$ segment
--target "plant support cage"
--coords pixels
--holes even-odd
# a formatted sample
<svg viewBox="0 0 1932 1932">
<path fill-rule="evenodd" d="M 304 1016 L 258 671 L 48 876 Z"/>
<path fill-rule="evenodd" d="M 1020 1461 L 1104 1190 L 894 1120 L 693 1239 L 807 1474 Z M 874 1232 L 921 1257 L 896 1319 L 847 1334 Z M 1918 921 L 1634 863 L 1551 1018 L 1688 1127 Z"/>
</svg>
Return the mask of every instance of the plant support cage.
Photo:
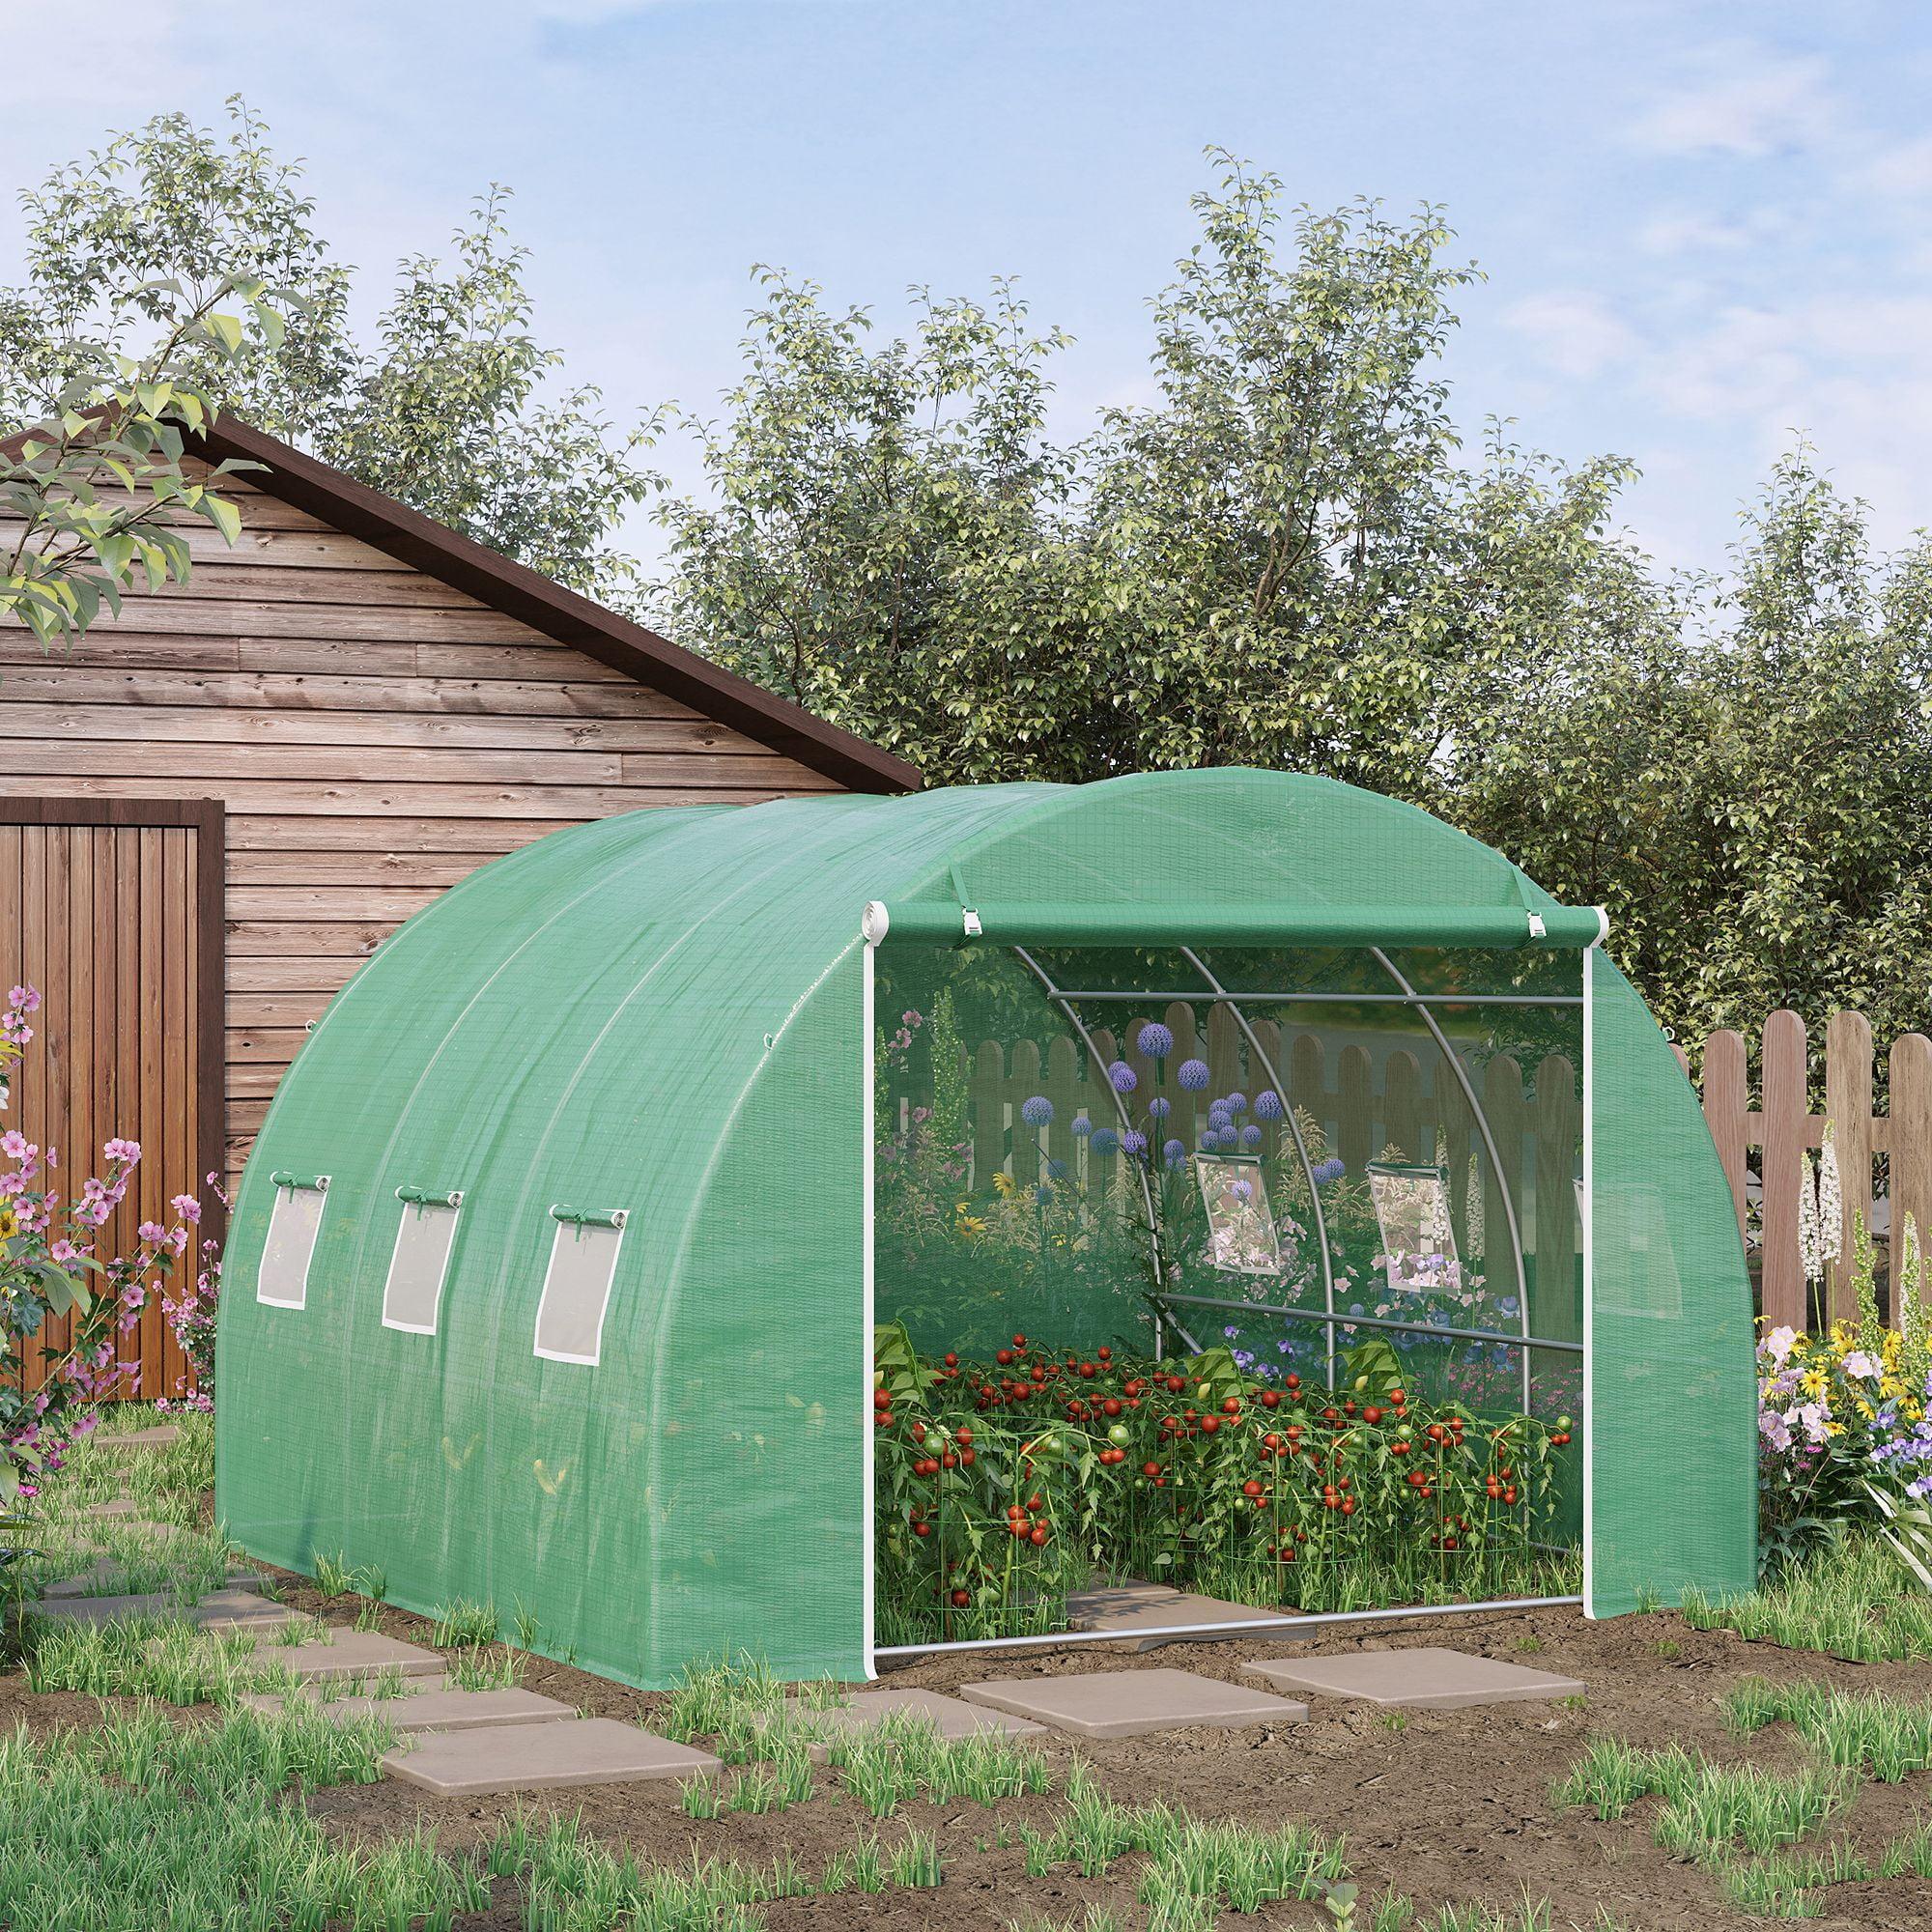
<svg viewBox="0 0 1932 1932">
<path fill-rule="evenodd" d="M 1577 1423 L 1547 1538 L 1577 1551 L 1587 1614 L 1750 1586 L 1756 1554 L 1750 1295 L 1727 1185 L 1671 1047 L 1604 952 L 1601 914 L 1558 904 L 1500 856 L 1416 810 L 1330 781 L 1230 769 L 1133 777 L 1084 787 L 1012 786 L 640 812 L 555 834 L 476 872 L 390 938 L 331 1006 L 281 1087 L 242 1180 L 220 1323 L 216 1508 L 250 1553 L 304 1570 L 324 1555 L 381 1569 L 391 1601 L 423 1611 L 465 1597 L 520 1617 L 541 1650 L 649 1688 L 696 1659 L 748 1649 L 788 1675 L 858 1675 L 926 1634 L 883 1628 L 874 1590 L 874 1327 L 898 1321 L 921 1353 L 986 1357 L 1016 1330 L 1044 1348 L 1179 1358 L 1222 1350 L 1251 1386 L 1333 1384 L 1368 1343 L 1384 1345 L 1417 1400 Z"/>
</svg>

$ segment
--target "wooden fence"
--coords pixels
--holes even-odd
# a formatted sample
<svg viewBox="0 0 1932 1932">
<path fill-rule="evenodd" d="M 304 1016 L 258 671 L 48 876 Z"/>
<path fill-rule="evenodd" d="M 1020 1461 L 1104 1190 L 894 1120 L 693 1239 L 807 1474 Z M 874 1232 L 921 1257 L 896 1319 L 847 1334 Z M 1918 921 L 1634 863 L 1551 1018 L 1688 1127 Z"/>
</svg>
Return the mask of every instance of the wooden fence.
<svg viewBox="0 0 1932 1932">
<path fill-rule="evenodd" d="M 1856 1213 L 1885 1237 L 1912 1215 L 1924 1244 L 1932 1247 L 1932 1038 L 1914 1032 L 1891 1042 L 1887 1057 L 1888 1113 L 1875 1113 L 1876 1061 L 1870 1025 L 1860 1012 L 1839 1011 L 1825 1025 L 1822 1086 L 1813 1091 L 1810 1036 L 1797 1012 L 1777 1010 L 1762 1026 L 1753 1092 L 1750 1046 L 1737 1031 L 1712 1033 L 1701 1051 L 1702 1102 L 1743 1232 L 1759 1256 L 1762 1311 L 1768 1322 L 1805 1327 L 1818 1312 L 1830 1320 L 1853 1312 L 1849 1264 Z M 1178 1003 L 1162 1016 L 1176 1036 L 1165 1077 L 1132 1044 L 1147 1014 L 1129 1019 L 1121 1036 L 1095 1029 L 1092 1061 L 1067 1037 L 1008 1045 L 988 1039 L 967 1054 L 972 1175 L 981 1180 L 1002 1168 L 1023 1184 L 1037 1180 L 1040 1158 L 1079 1158 L 1071 1122 L 1083 1112 L 1098 1126 L 1119 1119 L 1103 1069 L 1118 1056 L 1136 1069 L 1135 1122 L 1156 1091 L 1174 1105 L 1167 1131 L 1193 1147 L 1209 1100 L 1237 1088 L 1250 1095 L 1273 1084 L 1261 1056 L 1281 1072 L 1291 1102 L 1319 1122 L 1328 1147 L 1354 1171 L 1391 1147 L 1410 1160 L 1433 1160 L 1440 1135 L 1458 1176 L 1480 1145 L 1465 1097 L 1442 1056 L 1419 1040 L 1417 1052 L 1310 1031 L 1282 1032 L 1273 1021 L 1256 1019 L 1257 1056 L 1227 1006 L 1211 1008 L 1203 1040 L 1191 1007 Z M 1556 1053 L 1527 1070 L 1507 1054 L 1491 1059 L 1473 1075 L 1503 1161 L 1500 1178 L 1485 1160 L 1484 1224 L 1493 1245 L 1505 1227 L 1500 1187 L 1512 1189 L 1528 1255 L 1570 1253 L 1577 1237 L 1572 1177 L 1581 1118 L 1575 1066 Z M 1831 1122 L 1842 1190 L 1841 1262 L 1828 1268 L 1818 1310 L 1811 1308 L 1800 1247 L 1800 1200 L 1807 1157 L 1820 1150 Z M 1037 1094 L 1053 1102 L 1054 1122 L 1037 1136 L 1017 1127 L 1022 1101 Z M 1200 1094 L 1179 1091 L 1172 1072 L 1183 1058 L 1206 1059 L 1210 1082 Z M 1459 1240 L 1467 1240 L 1465 1190 L 1451 1188 Z M 903 1095 L 909 1104 L 930 1102 L 926 1094 Z"/>
<path fill-rule="evenodd" d="M 1825 1026 L 1822 1095 L 1809 1078 L 1811 1041 L 1802 1017 L 1788 1009 L 1770 1014 L 1762 1028 L 1756 1103 L 1752 1101 L 1747 1043 L 1742 1034 L 1726 1030 L 1709 1036 L 1701 1057 L 1703 1105 L 1742 1226 L 1759 1238 L 1762 1311 L 1768 1322 L 1804 1327 L 1811 1316 L 1800 1245 L 1800 1201 L 1807 1152 L 1822 1148 L 1826 1123 L 1831 1122 L 1843 1196 L 1842 1262 L 1828 1269 L 1821 1309 L 1829 1320 L 1852 1313 L 1849 1261 L 1855 1213 L 1871 1225 L 1881 1197 L 1877 1183 L 1882 1160 L 1886 1180 L 1880 1225 L 1895 1236 L 1911 1214 L 1923 1242 L 1932 1231 L 1932 1038 L 1911 1032 L 1891 1042 L 1887 1057 L 1889 1112 L 1874 1114 L 1876 1054 L 1869 1022 L 1858 1011 L 1838 1011 Z M 1760 1182 L 1760 1208 L 1752 1231 L 1747 1193 L 1747 1172 Z"/>
<path fill-rule="evenodd" d="M 1082 1112 L 1097 1126 L 1119 1126 L 1119 1115 L 1104 1069 L 1118 1057 L 1134 1068 L 1139 1082 L 1129 1103 L 1135 1126 L 1146 1125 L 1148 1101 L 1157 1094 L 1173 1105 L 1162 1132 L 1194 1147 L 1210 1101 L 1236 1089 L 1250 1097 L 1282 1080 L 1291 1103 L 1319 1122 L 1327 1149 L 1355 1172 L 1392 1147 L 1407 1161 L 1433 1161 L 1441 1137 L 1451 1176 L 1464 1176 L 1481 1144 L 1472 1113 L 1451 1067 L 1419 1033 L 1413 1053 L 1389 1037 L 1288 1030 L 1250 1014 L 1261 1052 L 1255 1053 L 1227 1006 L 1210 1008 L 1203 1039 L 1192 1007 L 1178 1002 L 1160 1016 L 1175 1034 L 1164 1074 L 1132 1044 L 1151 1012 L 1133 1016 L 1121 1033 L 1094 1028 L 1092 1059 L 1068 1037 L 1054 1037 L 1043 1055 L 1037 1042 L 986 1040 L 966 1052 L 973 1184 L 985 1185 L 999 1169 L 1023 1185 L 1037 1182 L 1042 1156 L 1078 1166 L 1083 1154 L 1071 1123 Z M 1498 1055 L 1471 1073 L 1503 1162 L 1501 1176 L 1484 1159 L 1482 1219 L 1492 1274 L 1502 1270 L 1508 1222 L 1500 1189 L 1510 1187 L 1527 1258 L 1576 1255 L 1577 1238 L 1574 1177 L 1581 1118 L 1577 1069 L 1570 1058 L 1551 1053 L 1527 1069 L 1512 1057 Z M 1196 1056 L 1208 1062 L 1211 1077 L 1204 1093 L 1183 1092 L 1175 1077 L 1180 1062 Z M 1035 1094 L 1053 1104 L 1053 1122 L 1037 1135 L 1019 1123 L 1021 1104 Z M 1467 1188 L 1450 1187 L 1458 1241 L 1469 1252 Z M 930 1105 L 929 1091 L 896 1095 L 906 1105 Z"/>
</svg>

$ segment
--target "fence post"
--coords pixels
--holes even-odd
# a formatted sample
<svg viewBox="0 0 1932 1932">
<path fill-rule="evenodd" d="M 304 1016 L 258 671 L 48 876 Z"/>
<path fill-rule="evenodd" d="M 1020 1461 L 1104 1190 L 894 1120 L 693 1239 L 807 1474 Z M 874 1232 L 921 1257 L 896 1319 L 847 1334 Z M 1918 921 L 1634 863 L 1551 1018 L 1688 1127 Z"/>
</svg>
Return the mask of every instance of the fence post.
<svg viewBox="0 0 1932 1932">
<path fill-rule="evenodd" d="M 1762 1038 L 1762 1299 L 1764 1319 L 1769 1325 L 1807 1326 L 1806 1285 L 1799 1243 L 1799 1201 L 1808 1129 L 1805 1027 L 1797 1012 L 1780 1009 L 1766 1019 Z"/>
<path fill-rule="evenodd" d="M 1911 1214 L 1922 1254 L 1932 1231 L 1932 1039 L 1917 1032 L 1899 1036 L 1889 1053 L 1889 1132 L 1891 1279 L 1894 1285 L 1890 1317 L 1895 1326 L 1901 1322 L 1901 1301 L 1896 1290 L 1905 1218 Z M 1921 1283 L 1921 1299 L 1928 1298 L 1932 1284 Z"/>
<path fill-rule="evenodd" d="M 1748 1094 L 1747 1052 L 1743 1036 L 1733 1030 L 1720 1030 L 1707 1037 L 1703 1058 L 1703 1105 L 1708 1124 L 1730 1190 L 1741 1236 L 1747 1236 L 1747 1168 Z"/>
<path fill-rule="evenodd" d="M 969 1089 L 972 1111 L 973 1187 L 980 1190 L 991 1186 L 993 1174 L 1004 1166 L 1006 1093 L 1005 1056 L 999 1041 L 981 1041 L 975 1055 Z"/>
<path fill-rule="evenodd" d="M 1828 1267 L 1829 1309 L 1832 1319 L 1853 1319 L 1857 1313 L 1853 1284 L 1854 1218 L 1870 1228 L 1872 1206 L 1872 1150 L 1873 1047 L 1870 1024 L 1861 1011 L 1837 1011 L 1831 1016 L 1826 1027 L 1826 1118 L 1831 1126 L 1841 1184 L 1842 1209 L 1838 1237 L 1841 1259 Z"/>
<path fill-rule="evenodd" d="M 1039 1148 L 1037 1136 L 1022 1120 L 1020 1109 L 1026 1099 L 1041 1092 L 1040 1052 L 1037 1041 L 1029 1037 L 1014 1043 L 1008 1084 L 1011 1125 L 1011 1178 L 1019 1188 L 1032 1188 L 1039 1179 Z"/>
</svg>

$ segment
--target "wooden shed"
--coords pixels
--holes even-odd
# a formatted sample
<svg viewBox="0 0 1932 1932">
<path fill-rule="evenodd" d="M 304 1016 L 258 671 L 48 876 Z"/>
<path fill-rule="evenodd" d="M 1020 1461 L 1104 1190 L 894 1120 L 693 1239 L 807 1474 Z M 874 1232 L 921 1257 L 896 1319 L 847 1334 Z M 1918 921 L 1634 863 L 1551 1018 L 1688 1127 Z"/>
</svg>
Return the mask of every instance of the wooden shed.
<svg viewBox="0 0 1932 1932">
<path fill-rule="evenodd" d="M 484 862 L 570 823 L 659 805 L 743 804 L 819 790 L 906 791 L 919 783 L 912 767 L 265 435 L 224 418 L 198 454 L 265 464 L 223 484 L 243 512 L 239 544 L 195 525 L 191 579 L 157 594 L 131 593 L 70 652 L 44 652 L 25 630 L 0 631 L 0 984 L 31 980 L 46 1002 L 10 1120 L 62 1150 L 65 1185 L 78 1186 L 93 1150 L 113 1133 L 141 1140 L 146 1157 L 114 1240 L 212 1172 L 237 1175 L 280 1077 L 327 1001 L 402 921 Z M 183 1367 L 154 1309 L 141 1331 L 139 1393 L 170 1393 Z"/>
</svg>

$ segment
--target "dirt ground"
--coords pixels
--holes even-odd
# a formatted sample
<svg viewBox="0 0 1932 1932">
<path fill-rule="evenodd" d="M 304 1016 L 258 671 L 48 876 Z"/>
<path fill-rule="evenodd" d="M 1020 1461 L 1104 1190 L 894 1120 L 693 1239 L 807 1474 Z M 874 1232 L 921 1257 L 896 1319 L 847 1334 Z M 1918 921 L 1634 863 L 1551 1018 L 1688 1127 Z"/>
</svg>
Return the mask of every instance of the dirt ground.
<svg viewBox="0 0 1932 1932">
<path fill-rule="evenodd" d="M 1365 1904 L 1393 1888 L 1429 1914 L 1443 1905 L 1548 1899 L 1557 1926 L 1592 1927 L 1601 1908 L 1626 1932 L 1667 1932 L 1747 1921 L 1722 1900 L 1711 1879 L 1652 1844 L 1653 1800 L 1617 1823 L 1556 1809 L 1548 1794 L 1594 1732 L 1655 1747 L 1675 1740 L 1722 1760 L 1748 1755 L 1774 1767 L 1801 1762 L 1801 1747 L 1782 1729 L 1745 1743 L 1724 1730 L 1717 1700 L 1744 1677 L 1806 1678 L 1920 1697 L 1932 1691 L 1932 1664 L 1857 1665 L 1692 1630 L 1668 1613 L 1591 1625 L 1571 1609 L 1327 1629 L 1311 1648 L 1441 1644 L 1560 1670 L 1587 1684 L 1582 1709 L 1525 1702 L 1444 1714 L 1410 1713 L 1400 1729 L 1371 1709 L 1317 1699 L 1307 1722 L 1280 1729 L 1194 1730 L 1122 1741 L 1045 1740 L 1045 1753 L 1062 1770 L 1078 1751 L 1122 1803 L 1159 1799 L 1202 1816 L 1273 1825 L 1299 1818 L 1346 1838 Z M 1090 1903 L 1112 1904 L 1135 1926 L 1137 1857 L 1090 1881 L 1070 1867 L 1030 1879 L 1013 1827 L 1051 1820 L 1062 1801 L 1051 1795 L 998 1805 L 913 1804 L 878 1829 L 888 1844 L 910 1823 L 937 1833 L 945 1867 L 941 1889 L 796 1899 L 763 1907 L 774 1932 L 877 1926 L 898 1932 L 1003 1932 L 1013 1918 L 1077 1919 Z M 675 1782 L 592 1788 L 524 1801 L 528 1807 L 580 1813 L 587 1831 L 660 1861 L 682 1861 L 697 1851 L 760 1862 L 788 1845 L 809 1874 L 869 1819 L 825 1776 L 819 1798 L 781 1813 L 695 1821 L 682 1810 Z M 949 1690 L 984 1677 L 1172 1666 L 1239 1682 L 1239 1664 L 1291 1648 L 1276 1639 L 1179 1644 L 1145 1653 L 1108 1644 L 925 1659 L 893 1671 L 887 1681 Z M 308 1803 L 331 1828 L 354 1837 L 408 1832 L 421 1820 L 455 1847 L 489 1832 L 514 1800 L 439 1801 L 398 1783 L 320 1791 Z M 1907 1879 L 1831 1889 L 1822 1926 L 1890 1932 L 1932 1925 L 1932 1883 Z M 662 1700 L 536 1658 L 524 1682 L 595 1715 L 647 1719 Z M 1871 1852 L 1911 1824 L 1931 1774 L 1893 1787 L 1865 1783 L 1841 1829 Z M 0 1681 L 0 1724 L 92 1716 L 90 1699 L 27 1697 L 15 1677 Z M 1223 1923 L 1266 1928 L 1323 1924 L 1319 1907 L 1285 1903 Z M 492 1913 L 460 1920 L 467 1932 L 513 1932 L 524 1920 L 507 1885 Z M 392 1634 L 426 1642 L 424 1620 L 385 1608 L 382 1625 Z M 293 1577 L 288 1600 L 322 1613 L 333 1608 Z"/>
</svg>

